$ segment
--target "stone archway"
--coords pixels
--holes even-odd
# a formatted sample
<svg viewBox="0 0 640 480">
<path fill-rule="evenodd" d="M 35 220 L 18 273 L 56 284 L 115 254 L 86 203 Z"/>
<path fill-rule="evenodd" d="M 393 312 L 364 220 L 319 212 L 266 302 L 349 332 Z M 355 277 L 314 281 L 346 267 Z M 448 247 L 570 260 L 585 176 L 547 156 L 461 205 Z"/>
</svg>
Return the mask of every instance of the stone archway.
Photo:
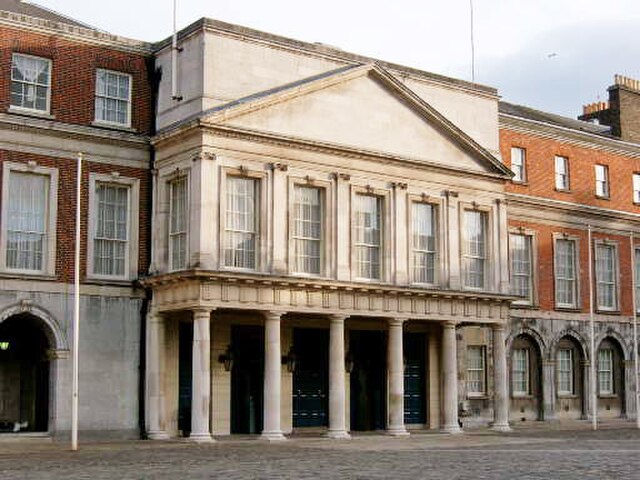
<svg viewBox="0 0 640 480">
<path fill-rule="evenodd" d="M 550 350 L 551 356 L 555 361 L 556 416 L 561 419 L 583 419 L 587 417 L 589 409 L 588 403 L 589 399 L 589 352 L 584 339 L 576 332 L 572 330 L 566 330 L 556 336 Z"/>
<path fill-rule="evenodd" d="M 596 363 L 597 409 L 598 417 L 610 418 L 621 417 L 625 417 L 627 409 L 626 400 L 626 373 L 625 369 L 626 351 L 620 341 L 614 336 L 610 334 L 600 339 L 597 349 Z"/>
<path fill-rule="evenodd" d="M 539 341 L 527 332 L 516 334 L 510 341 L 508 362 L 509 374 L 509 391 L 511 399 L 510 404 L 511 409 L 510 418 L 516 421 L 542 420 L 544 416 L 543 407 L 543 385 L 542 366 L 543 354 L 542 347 Z"/>
<path fill-rule="evenodd" d="M 12 306 L 0 312 L 0 432 L 47 432 L 53 427 L 49 423 L 54 392 L 52 379 L 54 375 L 51 360 L 62 357 L 68 350 L 65 339 L 52 316 L 42 309 L 33 306 L 26 300 L 20 304 Z"/>
</svg>

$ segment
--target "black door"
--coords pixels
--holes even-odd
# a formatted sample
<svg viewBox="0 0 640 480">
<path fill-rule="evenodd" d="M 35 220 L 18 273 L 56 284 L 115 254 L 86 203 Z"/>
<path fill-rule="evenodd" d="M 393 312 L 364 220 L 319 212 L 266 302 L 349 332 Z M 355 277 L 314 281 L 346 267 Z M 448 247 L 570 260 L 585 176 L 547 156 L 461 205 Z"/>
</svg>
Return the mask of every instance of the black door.
<svg viewBox="0 0 640 480">
<path fill-rule="evenodd" d="M 386 402 L 386 337 L 383 331 L 352 331 L 350 333 L 350 350 L 354 363 L 353 369 L 350 378 L 351 392 L 350 396 L 351 418 L 351 429 L 357 431 L 380 430 L 385 428 Z"/>
<path fill-rule="evenodd" d="M 296 356 L 296 367 L 293 377 L 293 427 L 327 426 L 328 422 L 327 416 L 328 410 L 328 331 L 315 329 L 294 329 L 293 336 L 293 350 Z"/>
<path fill-rule="evenodd" d="M 182 431 L 182 436 L 189 436 L 191 427 L 192 383 L 192 363 L 193 341 L 193 322 L 179 322 L 179 364 L 178 368 L 179 372 L 178 425 L 178 429 Z"/>
<path fill-rule="evenodd" d="M 405 333 L 403 341 L 404 355 L 405 359 L 404 382 L 404 420 L 406 424 L 426 424 L 426 403 L 425 399 L 426 395 L 425 372 L 425 344 L 426 338 L 423 333 Z"/>
<path fill-rule="evenodd" d="M 260 326 L 233 326 L 231 331 L 232 349 L 234 356 L 234 363 L 231 378 L 231 433 L 259 434 L 263 428 L 263 389 L 264 365 L 263 361 L 264 355 L 264 329 Z"/>
</svg>

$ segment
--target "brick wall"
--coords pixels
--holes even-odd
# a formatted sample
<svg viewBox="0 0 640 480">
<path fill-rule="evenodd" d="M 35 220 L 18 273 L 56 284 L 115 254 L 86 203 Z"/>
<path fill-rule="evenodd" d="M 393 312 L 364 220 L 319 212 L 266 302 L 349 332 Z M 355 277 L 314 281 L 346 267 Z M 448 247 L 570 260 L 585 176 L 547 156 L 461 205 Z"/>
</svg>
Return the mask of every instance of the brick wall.
<svg viewBox="0 0 640 480">
<path fill-rule="evenodd" d="M 69 283 L 73 282 L 74 270 L 75 217 L 76 213 L 76 161 L 72 159 L 62 159 L 5 150 L 0 150 L 0 167 L 5 160 L 20 163 L 34 161 L 41 166 L 58 169 L 59 176 L 58 183 L 56 262 L 56 280 L 62 282 Z M 84 280 L 86 273 L 87 246 L 88 232 L 89 184 L 89 173 L 110 174 L 115 171 L 119 172 L 121 177 L 140 179 L 138 270 L 141 275 L 148 271 L 150 254 L 148 250 L 150 230 L 150 203 L 149 199 L 150 183 L 150 172 L 146 169 L 142 169 L 83 161 L 81 204 L 81 276 Z M 2 180 L 2 169 L 0 168 L 0 185 Z"/>
<path fill-rule="evenodd" d="M 132 74 L 132 128 L 141 133 L 150 134 L 153 122 L 152 94 L 148 76 L 147 59 L 145 55 L 132 53 L 70 40 L 59 36 L 42 34 L 3 27 L 0 31 L 0 112 L 4 112 L 9 108 L 12 53 L 21 53 L 44 57 L 52 60 L 51 97 L 51 106 L 50 113 L 58 121 L 75 124 L 88 125 L 94 120 L 94 99 L 96 76 L 96 68 L 102 68 Z"/>
<path fill-rule="evenodd" d="M 640 213 L 640 206 L 633 204 L 632 174 L 640 171 L 640 160 L 611 153 L 595 148 L 589 148 L 569 144 L 528 133 L 517 132 L 502 128 L 500 132 L 501 153 L 507 166 L 511 166 L 511 147 L 520 147 L 526 149 L 527 184 L 508 183 L 506 188 L 508 192 L 537 196 L 558 200 L 636 213 Z M 570 192 L 555 191 L 555 155 L 565 156 L 569 159 L 570 179 Z M 609 166 L 610 199 L 597 198 L 595 194 L 595 164 L 600 164 Z"/>
</svg>

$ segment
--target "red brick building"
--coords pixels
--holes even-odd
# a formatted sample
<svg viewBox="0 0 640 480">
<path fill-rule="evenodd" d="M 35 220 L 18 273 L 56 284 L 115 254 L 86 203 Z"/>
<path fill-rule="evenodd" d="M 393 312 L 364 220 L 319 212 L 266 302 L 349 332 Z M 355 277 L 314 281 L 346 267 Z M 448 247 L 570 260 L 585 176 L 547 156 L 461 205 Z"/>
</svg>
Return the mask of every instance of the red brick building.
<svg viewBox="0 0 640 480">
<path fill-rule="evenodd" d="M 633 373 L 633 269 L 631 235 L 638 236 L 640 207 L 640 144 L 629 141 L 638 138 L 638 125 L 627 120 L 640 113 L 640 91 L 636 82 L 616 76 L 616 83 L 609 90 L 612 108 L 605 104 L 585 107 L 585 120 L 600 118 L 599 122 L 580 121 L 505 103 L 500 104 L 500 140 L 503 159 L 516 174 L 508 188 L 508 201 L 512 288 L 524 298 L 514 304 L 511 313 L 511 332 L 508 342 L 510 376 L 511 420 L 586 418 L 592 414 L 591 387 L 591 366 L 595 360 L 595 379 L 599 417 L 623 417 L 635 415 L 635 381 Z M 594 354 L 591 345 L 590 318 L 592 313 L 595 321 Z M 633 255 L 640 258 L 640 250 L 634 246 Z M 589 228 L 592 239 L 589 245 Z"/>
<path fill-rule="evenodd" d="M 80 151 L 84 157 L 82 176 L 80 411 L 91 409 L 91 415 L 81 415 L 80 430 L 137 437 L 139 417 L 140 314 L 144 304 L 144 292 L 133 283 L 149 266 L 150 151 L 149 140 L 153 119 L 151 50 L 148 44 L 110 35 L 42 8 L 14 0 L 0 0 L 0 173 L 2 185 L 0 244 L 0 321 L 0 358 L 0 430 L 40 431 L 59 434 L 70 429 L 71 363 L 69 352 L 72 335 L 77 156 Z"/>
</svg>

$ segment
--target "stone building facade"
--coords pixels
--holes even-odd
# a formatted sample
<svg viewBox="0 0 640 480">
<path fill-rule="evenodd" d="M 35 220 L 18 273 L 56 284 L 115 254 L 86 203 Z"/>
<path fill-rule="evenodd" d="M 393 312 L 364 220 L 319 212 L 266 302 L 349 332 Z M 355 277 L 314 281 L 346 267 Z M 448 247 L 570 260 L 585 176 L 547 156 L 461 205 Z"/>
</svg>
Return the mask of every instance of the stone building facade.
<svg viewBox="0 0 640 480">
<path fill-rule="evenodd" d="M 11 0 L 0 1 L 0 160 L 2 185 L 0 243 L 0 426 L 3 431 L 47 432 L 55 437 L 70 431 L 72 371 L 70 353 L 72 335 L 77 153 L 83 151 L 82 202 L 80 357 L 80 426 L 83 435 L 138 437 L 139 433 L 140 319 L 144 305 L 144 291 L 132 283 L 149 268 L 150 135 L 152 127 L 152 100 L 148 71 L 151 50 L 147 44 L 105 34 L 38 7 Z"/>
</svg>

